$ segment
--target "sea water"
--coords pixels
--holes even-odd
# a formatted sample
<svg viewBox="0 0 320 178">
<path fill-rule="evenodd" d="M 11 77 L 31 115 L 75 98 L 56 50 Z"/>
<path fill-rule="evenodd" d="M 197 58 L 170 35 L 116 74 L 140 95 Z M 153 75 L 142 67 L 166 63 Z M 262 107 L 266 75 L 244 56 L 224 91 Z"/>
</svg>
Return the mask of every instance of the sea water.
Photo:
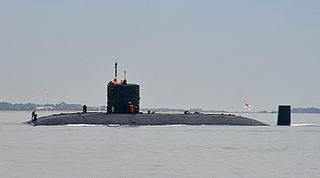
<svg viewBox="0 0 320 178">
<path fill-rule="evenodd" d="M 168 126 L 143 126 L 133 127 L 125 126 L 81 125 L 53 126 L 32 126 L 22 123 L 31 118 L 31 112 L 2 112 L 0 114 L 0 177 L 224 177 L 320 177 L 320 114 L 292 114 L 293 126 L 275 126 L 277 114 L 237 114 L 259 120 L 272 125 L 270 126 L 186 126 L 182 125 Z"/>
</svg>

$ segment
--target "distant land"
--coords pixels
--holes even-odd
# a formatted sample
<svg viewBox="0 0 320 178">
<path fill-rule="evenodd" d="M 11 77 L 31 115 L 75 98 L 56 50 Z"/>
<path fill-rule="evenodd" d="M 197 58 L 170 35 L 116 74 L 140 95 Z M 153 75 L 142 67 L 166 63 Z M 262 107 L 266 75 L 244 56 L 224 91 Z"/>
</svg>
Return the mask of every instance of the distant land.
<svg viewBox="0 0 320 178">
<path fill-rule="evenodd" d="M 82 109 L 82 105 L 80 104 L 69 104 L 65 102 L 63 102 L 56 104 L 46 104 L 24 103 L 16 103 L 4 102 L 0 102 L 0 111 L 23 111 L 42 110 L 46 110 L 59 111 L 81 111 Z M 162 108 L 141 108 L 140 110 L 143 112 L 151 111 L 160 112 L 167 112 L 182 113 L 185 111 L 193 112 L 206 113 L 277 113 L 277 111 L 236 111 L 214 110 L 192 109 L 182 109 Z M 320 115 L 320 109 L 318 108 L 312 107 L 310 108 L 292 108 L 292 113 L 319 113 Z M 88 106 L 88 111 L 104 111 L 106 110 L 106 106 Z"/>
<path fill-rule="evenodd" d="M 82 105 L 80 104 L 68 104 L 64 102 L 62 102 L 58 104 L 44 104 L 26 103 L 15 103 L 15 104 L 7 102 L 0 102 L 0 110 L 5 110 L 20 111 L 39 110 L 50 110 L 69 111 L 81 111 L 82 109 Z M 93 110 L 91 111 L 99 110 L 99 107 L 88 107 L 88 110 Z M 105 110 L 105 106 L 104 108 L 100 108 L 101 110 Z"/>
</svg>

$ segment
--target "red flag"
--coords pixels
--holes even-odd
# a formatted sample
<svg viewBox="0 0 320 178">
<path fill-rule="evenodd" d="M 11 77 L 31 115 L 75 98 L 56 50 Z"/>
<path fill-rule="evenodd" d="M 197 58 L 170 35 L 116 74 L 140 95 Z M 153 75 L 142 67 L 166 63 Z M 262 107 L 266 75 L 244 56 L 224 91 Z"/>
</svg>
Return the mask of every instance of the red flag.
<svg viewBox="0 0 320 178">
<path fill-rule="evenodd" d="M 245 108 L 249 110 L 251 110 L 253 107 L 245 101 Z"/>
</svg>

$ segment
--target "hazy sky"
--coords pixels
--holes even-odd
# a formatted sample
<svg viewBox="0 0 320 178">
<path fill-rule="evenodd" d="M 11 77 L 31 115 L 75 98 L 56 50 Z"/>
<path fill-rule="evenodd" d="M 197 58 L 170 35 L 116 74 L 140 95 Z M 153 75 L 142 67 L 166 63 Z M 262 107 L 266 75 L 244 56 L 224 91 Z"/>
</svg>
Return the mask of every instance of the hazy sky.
<svg viewBox="0 0 320 178">
<path fill-rule="evenodd" d="M 320 1 L 316 0 L 199 0 L 116 0 L 112 1 L 102 0 L 0 0 L 0 101 L 45 103 L 47 92 L 49 103 L 61 102 L 86 104 L 95 106 L 105 104 L 106 83 L 113 78 L 114 61 L 118 61 L 121 77 L 123 70 L 127 70 L 129 82 L 139 83 L 141 87 L 141 107 L 149 107 L 194 108 L 236 110 L 244 110 L 243 101 L 247 100 L 257 110 L 275 110 L 279 104 L 290 104 L 294 107 L 320 107 L 320 82 L 319 78 L 320 58 Z"/>
</svg>

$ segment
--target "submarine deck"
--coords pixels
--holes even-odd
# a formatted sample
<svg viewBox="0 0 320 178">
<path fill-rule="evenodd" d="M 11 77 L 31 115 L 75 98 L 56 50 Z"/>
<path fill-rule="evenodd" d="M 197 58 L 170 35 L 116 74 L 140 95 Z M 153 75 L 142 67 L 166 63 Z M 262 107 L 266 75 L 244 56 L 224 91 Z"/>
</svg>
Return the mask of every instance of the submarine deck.
<svg viewBox="0 0 320 178">
<path fill-rule="evenodd" d="M 41 117 L 34 121 L 30 121 L 26 123 L 37 125 L 56 125 L 79 124 L 90 124 L 109 125 L 113 124 L 122 125 L 174 125 L 178 124 L 187 125 L 226 125 L 249 126 L 267 126 L 268 124 L 252 119 L 244 117 L 227 114 L 120 114 L 100 113 L 91 112 L 87 113 L 77 113 L 59 114 L 48 116 Z"/>
</svg>

